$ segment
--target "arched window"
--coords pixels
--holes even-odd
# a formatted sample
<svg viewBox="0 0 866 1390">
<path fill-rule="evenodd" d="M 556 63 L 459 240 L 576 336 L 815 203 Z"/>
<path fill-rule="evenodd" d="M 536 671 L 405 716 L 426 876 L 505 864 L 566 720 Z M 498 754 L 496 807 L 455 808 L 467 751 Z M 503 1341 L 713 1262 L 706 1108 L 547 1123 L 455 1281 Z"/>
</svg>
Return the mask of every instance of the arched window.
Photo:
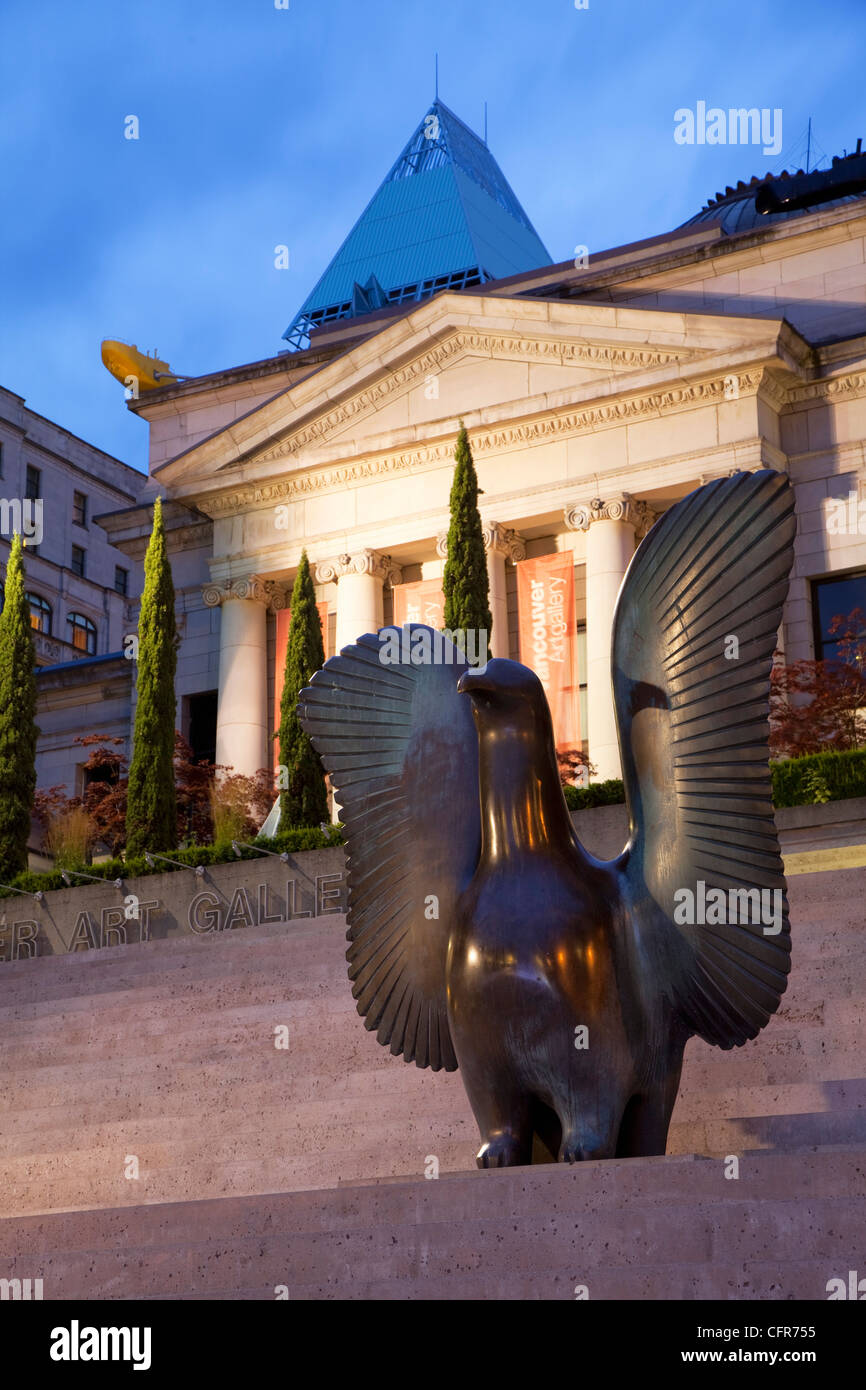
<svg viewBox="0 0 866 1390">
<path fill-rule="evenodd" d="M 72 644 L 77 648 L 86 652 L 91 655 L 96 653 L 97 630 L 95 624 L 85 616 L 77 613 L 73 613 L 68 616 L 67 621 L 72 627 Z"/>
<path fill-rule="evenodd" d="M 50 636 L 52 628 L 52 609 L 47 600 L 40 595 L 29 591 L 24 595 L 30 607 L 31 627 L 42 634 Z"/>
</svg>

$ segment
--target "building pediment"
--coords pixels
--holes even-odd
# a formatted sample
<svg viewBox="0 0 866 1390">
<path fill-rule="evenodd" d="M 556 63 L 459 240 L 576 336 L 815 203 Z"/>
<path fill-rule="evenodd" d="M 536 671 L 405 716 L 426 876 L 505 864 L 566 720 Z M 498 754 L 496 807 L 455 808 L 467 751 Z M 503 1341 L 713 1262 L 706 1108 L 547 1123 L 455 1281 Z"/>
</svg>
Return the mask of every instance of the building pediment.
<svg viewBox="0 0 866 1390">
<path fill-rule="evenodd" d="M 221 489 L 350 459 L 399 444 L 452 436 L 458 419 L 480 416 L 491 423 L 579 406 L 670 383 L 678 389 L 693 378 L 731 364 L 777 359 L 796 361 L 805 345 L 779 320 L 732 318 L 552 301 L 512 300 L 462 294 L 438 297 L 202 441 L 158 469 L 159 482 L 188 494 Z"/>
</svg>

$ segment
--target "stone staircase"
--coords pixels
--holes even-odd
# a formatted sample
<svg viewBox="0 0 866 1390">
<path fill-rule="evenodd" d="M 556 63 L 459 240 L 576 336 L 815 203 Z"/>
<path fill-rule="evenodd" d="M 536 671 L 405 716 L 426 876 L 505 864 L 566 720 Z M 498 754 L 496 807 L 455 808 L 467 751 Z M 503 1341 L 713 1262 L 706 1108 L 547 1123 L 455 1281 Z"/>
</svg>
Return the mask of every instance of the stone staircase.
<svg viewBox="0 0 866 1390">
<path fill-rule="evenodd" d="M 789 886 L 796 961 L 782 1012 L 757 1041 L 727 1054 L 694 1041 L 689 1045 L 667 1158 L 479 1173 L 473 1167 L 478 1134 L 458 1076 L 421 1072 L 388 1055 L 361 1026 L 345 979 L 343 918 L 335 917 L 2 965 L 0 979 L 0 1277 L 44 1277 L 46 1297 L 273 1297 L 278 1285 L 294 1297 L 574 1297 L 574 1285 L 587 1284 L 592 1297 L 825 1297 L 826 1280 L 866 1268 L 866 933 L 862 903 L 863 869 L 799 875 Z M 724 1155 L 740 1155 L 740 1178 L 725 1178 Z M 429 1155 L 439 1160 L 439 1182 L 423 1177 Z"/>
<path fill-rule="evenodd" d="M 7 1277 L 42 1276 L 46 1299 L 275 1299 L 574 1299 L 579 1287 L 591 1298 L 679 1299 L 730 1298 L 825 1299 L 828 1280 L 865 1270 L 863 1200 L 851 1196 L 866 1182 L 866 1148 L 798 1154 L 758 1153 L 743 1156 L 738 1180 L 726 1179 L 721 1161 L 683 1156 L 515 1169 L 299 1192 L 75 1212 L 0 1222 L 0 1263 Z"/>
</svg>

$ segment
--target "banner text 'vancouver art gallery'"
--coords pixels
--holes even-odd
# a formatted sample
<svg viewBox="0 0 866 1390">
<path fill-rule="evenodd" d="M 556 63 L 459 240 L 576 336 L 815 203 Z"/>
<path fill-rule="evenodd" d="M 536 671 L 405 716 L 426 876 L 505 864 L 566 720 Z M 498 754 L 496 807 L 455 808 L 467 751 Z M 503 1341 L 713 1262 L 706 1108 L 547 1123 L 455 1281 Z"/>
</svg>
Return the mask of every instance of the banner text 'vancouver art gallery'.
<svg viewBox="0 0 866 1390">
<path fill-rule="evenodd" d="M 557 749 L 580 748 L 579 699 L 573 558 L 569 551 L 524 560 L 517 564 L 517 578 L 520 660 L 536 672 L 543 685 L 551 711 Z"/>
</svg>

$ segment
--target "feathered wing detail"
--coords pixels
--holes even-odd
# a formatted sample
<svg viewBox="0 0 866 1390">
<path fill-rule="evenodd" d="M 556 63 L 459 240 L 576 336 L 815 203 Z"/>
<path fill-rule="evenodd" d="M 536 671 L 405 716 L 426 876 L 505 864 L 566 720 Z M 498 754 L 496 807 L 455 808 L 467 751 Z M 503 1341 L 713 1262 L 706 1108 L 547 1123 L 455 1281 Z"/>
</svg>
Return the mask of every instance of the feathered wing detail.
<svg viewBox="0 0 866 1390">
<path fill-rule="evenodd" d="M 417 623 L 402 629 L 401 660 L 389 661 L 395 628 L 363 637 L 326 662 L 299 696 L 299 716 L 329 774 L 340 806 L 347 844 L 349 971 L 359 1014 L 393 1054 L 433 1070 L 457 1068 L 446 1010 L 445 963 L 457 898 L 475 871 L 480 851 L 480 814 L 478 784 L 478 741 L 469 701 L 458 695 L 455 687 L 467 664 L 448 640 Z M 411 664 L 412 641 L 437 656 L 437 660 Z"/>
<path fill-rule="evenodd" d="M 768 757 L 769 676 L 792 563 L 795 526 L 793 491 L 785 475 L 765 470 L 712 482 L 675 504 L 651 530 L 632 559 L 618 601 L 613 633 L 612 674 L 632 838 L 620 862 L 638 922 L 646 960 L 688 1027 L 709 1042 L 728 1048 L 755 1036 L 777 1009 L 791 963 L 785 879 L 773 814 Z"/>
</svg>

